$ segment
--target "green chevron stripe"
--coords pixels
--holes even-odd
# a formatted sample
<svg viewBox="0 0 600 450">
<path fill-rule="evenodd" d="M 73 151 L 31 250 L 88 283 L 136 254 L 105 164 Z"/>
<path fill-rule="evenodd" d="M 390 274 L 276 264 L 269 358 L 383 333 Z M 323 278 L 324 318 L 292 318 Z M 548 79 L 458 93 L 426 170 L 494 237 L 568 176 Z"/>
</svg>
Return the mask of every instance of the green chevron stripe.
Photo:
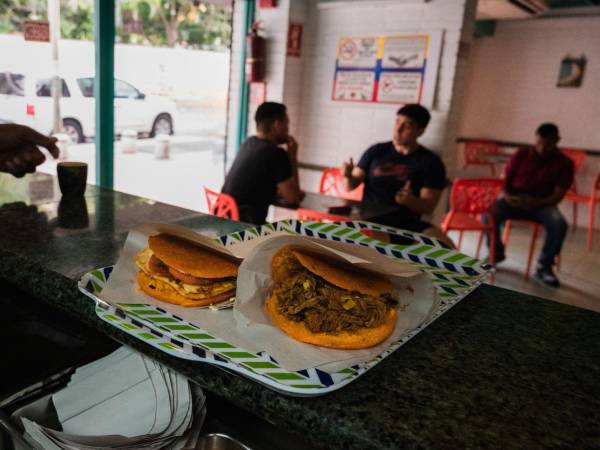
<svg viewBox="0 0 600 450">
<path fill-rule="evenodd" d="M 305 378 L 297 374 L 289 372 L 268 372 L 264 374 L 276 380 L 302 380 Z"/>
<path fill-rule="evenodd" d="M 233 359 L 241 359 L 256 358 L 256 355 L 247 352 L 241 351 L 222 351 L 221 354 Z"/>
<path fill-rule="evenodd" d="M 444 259 L 444 261 L 450 263 L 454 263 L 465 258 L 466 258 L 466 256 L 460 253 L 458 253 L 454 255 Z"/>
<path fill-rule="evenodd" d="M 198 340 L 207 339 L 215 339 L 215 337 L 205 333 L 183 333 L 179 336 L 183 336 L 189 339 L 200 339 Z"/>
<path fill-rule="evenodd" d="M 427 254 L 427 257 L 432 258 L 438 258 L 446 254 L 452 251 L 448 249 L 439 249 L 437 250 L 436 250 Z"/>
<path fill-rule="evenodd" d="M 334 233 L 333 236 L 340 237 L 346 234 L 351 232 L 353 230 L 350 228 L 342 228 L 342 229 Z"/>
<path fill-rule="evenodd" d="M 280 367 L 278 365 L 271 362 L 265 361 L 244 361 L 243 364 L 254 369 L 276 369 Z"/>
<path fill-rule="evenodd" d="M 424 252 L 431 249 L 432 247 L 428 245 L 423 245 L 413 249 L 410 249 L 409 253 L 411 253 L 415 255 L 419 255 Z"/>
<path fill-rule="evenodd" d="M 211 349 L 226 348 L 234 348 L 236 347 L 232 345 L 225 342 L 202 342 L 202 346 L 203 345 Z"/>
<path fill-rule="evenodd" d="M 152 333 L 148 333 L 144 332 L 137 335 L 147 340 L 150 340 L 157 339 L 157 336 L 153 335 Z"/>
<path fill-rule="evenodd" d="M 163 316 L 159 317 L 152 317 L 148 318 L 148 320 L 154 323 L 165 323 L 172 322 L 176 323 L 179 322 L 175 319 L 171 317 L 167 316 Z"/>
</svg>

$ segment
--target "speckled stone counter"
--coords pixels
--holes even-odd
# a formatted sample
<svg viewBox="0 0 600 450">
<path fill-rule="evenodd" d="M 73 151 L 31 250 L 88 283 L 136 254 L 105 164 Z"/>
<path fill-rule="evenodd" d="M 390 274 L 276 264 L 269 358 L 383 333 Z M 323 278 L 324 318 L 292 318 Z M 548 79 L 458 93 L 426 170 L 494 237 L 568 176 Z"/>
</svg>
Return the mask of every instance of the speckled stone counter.
<svg viewBox="0 0 600 450">
<path fill-rule="evenodd" d="M 76 282 L 84 272 L 116 262 L 128 230 L 140 223 L 149 221 L 177 223 L 213 236 L 239 230 L 243 225 L 136 197 L 88 186 L 83 214 L 81 205 L 64 205 L 54 177 L 38 174 L 20 180 L 0 178 L 0 278 L 50 305 L 163 362 L 214 393 L 321 448 L 436 449 L 600 449 L 600 314 L 486 285 L 482 287 L 368 373 L 336 392 L 318 398 L 297 398 L 281 395 L 256 383 L 213 366 L 172 358 L 102 322 L 95 315 L 92 302 L 77 291 Z"/>
</svg>

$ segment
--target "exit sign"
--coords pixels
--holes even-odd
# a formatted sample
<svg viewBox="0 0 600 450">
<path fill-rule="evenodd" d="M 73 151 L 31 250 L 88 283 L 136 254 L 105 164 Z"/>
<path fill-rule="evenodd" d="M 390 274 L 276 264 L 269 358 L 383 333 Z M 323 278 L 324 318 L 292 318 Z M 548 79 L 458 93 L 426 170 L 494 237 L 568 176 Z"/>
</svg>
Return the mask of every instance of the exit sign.
<svg viewBox="0 0 600 450">
<path fill-rule="evenodd" d="M 49 21 L 43 21 L 25 20 L 24 25 L 23 32 L 25 40 L 29 41 L 50 42 L 49 25 Z"/>
</svg>

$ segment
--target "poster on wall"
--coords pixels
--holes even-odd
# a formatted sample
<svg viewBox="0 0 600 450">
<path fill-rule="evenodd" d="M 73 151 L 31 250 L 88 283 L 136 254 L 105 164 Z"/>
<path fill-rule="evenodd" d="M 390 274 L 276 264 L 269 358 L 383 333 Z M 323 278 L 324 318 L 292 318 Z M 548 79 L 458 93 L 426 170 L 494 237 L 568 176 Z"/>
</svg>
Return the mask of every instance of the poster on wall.
<svg viewBox="0 0 600 450">
<path fill-rule="evenodd" d="M 580 87 L 582 83 L 584 72 L 585 72 L 586 60 L 585 56 L 581 56 L 580 58 L 574 58 L 567 56 L 561 62 L 559 73 L 559 77 L 557 83 L 557 87 Z"/>
<path fill-rule="evenodd" d="M 335 101 L 352 101 L 378 103 L 419 103 L 431 108 L 433 104 L 442 40 L 443 31 L 432 31 L 427 33 L 386 36 L 356 37 L 341 37 L 338 42 L 332 98 Z"/>
</svg>

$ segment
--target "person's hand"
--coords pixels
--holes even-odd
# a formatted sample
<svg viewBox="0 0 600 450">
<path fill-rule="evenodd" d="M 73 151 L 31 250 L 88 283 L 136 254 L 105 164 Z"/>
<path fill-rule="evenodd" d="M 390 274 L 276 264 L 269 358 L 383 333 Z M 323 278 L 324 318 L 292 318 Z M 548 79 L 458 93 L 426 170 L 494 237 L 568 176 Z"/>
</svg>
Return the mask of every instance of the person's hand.
<svg viewBox="0 0 600 450">
<path fill-rule="evenodd" d="M 342 173 L 345 178 L 349 178 L 352 176 L 352 172 L 355 166 L 352 157 L 348 162 L 344 162 L 343 165 L 342 169 Z"/>
<path fill-rule="evenodd" d="M 42 164 L 46 159 L 43 153 L 39 150 L 38 146 L 45 147 L 55 159 L 59 157 L 59 150 L 56 144 L 56 138 L 47 137 L 26 126 L 15 124 L 0 125 L 0 171 L 9 173 L 17 177 L 21 177 L 28 173 L 33 173 L 38 165 Z"/>
<path fill-rule="evenodd" d="M 411 183 L 409 179 L 405 184 L 401 190 L 397 191 L 395 198 L 395 202 L 400 205 L 404 205 L 412 209 L 411 207 L 418 199 L 413 193 L 411 187 Z"/>
<path fill-rule="evenodd" d="M 287 151 L 291 159 L 297 159 L 298 147 L 298 143 L 294 137 L 290 135 L 287 140 Z"/>
<path fill-rule="evenodd" d="M 529 209 L 533 207 L 535 203 L 535 199 L 530 196 L 526 195 L 519 195 L 505 194 L 505 198 L 508 204 L 513 207 L 521 209 Z"/>
</svg>

